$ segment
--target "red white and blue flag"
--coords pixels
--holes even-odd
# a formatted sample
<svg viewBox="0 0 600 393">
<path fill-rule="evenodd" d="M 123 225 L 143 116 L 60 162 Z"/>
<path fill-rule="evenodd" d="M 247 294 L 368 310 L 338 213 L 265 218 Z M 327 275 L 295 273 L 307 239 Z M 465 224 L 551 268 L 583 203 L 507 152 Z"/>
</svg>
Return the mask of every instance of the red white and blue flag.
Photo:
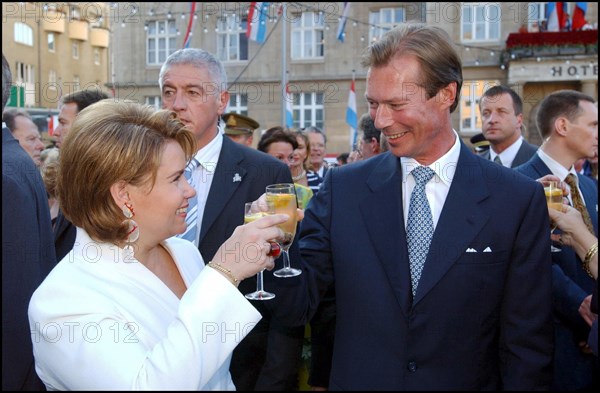
<svg viewBox="0 0 600 393">
<path fill-rule="evenodd" d="M 185 37 L 184 39 L 183 48 L 188 48 L 190 44 L 193 29 L 195 20 L 194 15 L 195 17 L 196 2 L 191 2 L 190 17 L 187 28 Z"/>
<path fill-rule="evenodd" d="M 562 30 L 566 25 L 567 20 L 565 8 L 566 4 L 562 2 L 548 2 L 546 9 L 547 27 L 547 31 L 553 32 L 551 31 L 557 32 Z"/>
<path fill-rule="evenodd" d="M 585 19 L 585 15 L 587 10 L 587 2 L 575 2 L 575 7 L 573 13 L 571 26 L 573 31 L 579 30 L 587 23 Z"/>
<path fill-rule="evenodd" d="M 350 140 L 351 144 L 350 148 L 352 149 L 356 146 L 357 132 L 357 111 L 356 104 L 355 81 L 354 75 L 353 73 L 348 100 L 348 104 L 346 114 L 346 121 L 349 126 L 350 124 Z"/>
<path fill-rule="evenodd" d="M 261 44 L 265 41 L 266 36 L 269 2 L 251 2 L 248 15 L 247 31 L 246 34 L 249 39 Z"/>
</svg>

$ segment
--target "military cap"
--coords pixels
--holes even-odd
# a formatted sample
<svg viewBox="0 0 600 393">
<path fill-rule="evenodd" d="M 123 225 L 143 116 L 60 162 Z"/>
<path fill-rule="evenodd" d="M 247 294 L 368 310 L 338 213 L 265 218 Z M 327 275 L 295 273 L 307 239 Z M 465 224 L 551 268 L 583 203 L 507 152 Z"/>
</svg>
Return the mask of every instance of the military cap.
<svg viewBox="0 0 600 393">
<path fill-rule="evenodd" d="M 470 140 L 471 143 L 474 147 L 477 152 L 481 152 L 485 151 L 489 149 L 490 143 L 489 141 L 485 139 L 485 138 L 482 132 L 471 137 Z"/>
<path fill-rule="evenodd" d="M 258 122 L 251 118 L 246 116 L 235 113 L 227 113 L 222 116 L 225 123 L 225 127 L 224 132 L 229 135 L 240 135 L 247 134 L 251 135 L 255 129 L 256 129 L 260 126 Z"/>
</svg>

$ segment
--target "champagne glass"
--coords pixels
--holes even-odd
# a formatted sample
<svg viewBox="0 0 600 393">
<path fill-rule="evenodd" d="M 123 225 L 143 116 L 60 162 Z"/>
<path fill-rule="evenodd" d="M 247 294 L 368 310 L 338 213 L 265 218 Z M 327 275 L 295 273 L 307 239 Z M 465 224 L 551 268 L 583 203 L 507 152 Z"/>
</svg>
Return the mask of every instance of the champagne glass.
<svg viewBox="0 0 600 393">
<path fill-rule="evenodd" d="M 557 210 L 562 211 L 563 199 L 563 190 L 559 187 L 559 183 L 555 181 L 550 181 L 545 185 L 544 190 L 546 197 L 548 207 Z M 551 243 L 551 252 L 561 252 L 562 250 Z M 550 233 L 552 234 L 557 227 L 556 223 L 551 223 L 551 229 Z"/>
<path fill-rule="evenodd" d="M 265 291 L 263 287 L 263 269 L 257 273 L 257 290 L 251 293 L 245 294 L 245 297 L 251 300 L 267 300 L 275 298 L 275 294 Z M 270 206 L 270 211 L 266 212 L 252 212 L 252 202 L 245 203 L 245 208 L 244 223 L 246 224 L 254 221 L 266 215 L 271 214 L 275 214 L 273 210 Z"/>
<path fill-rule="evenodd" d="M 281 277 L 286 278 L 300 275 L 303 271 L 291 267 L 289 257 L 289 249 L 293 241 L 296 232 L 297 222 L 297 218 L 296 213 L 298 204 L 294 184 L 284 183 L 270 185 L 266 187 L 266 194 L 267 202 L 274 207 L 275 214 L 285 214 L 289 216 L 289 220 L 279 225 L 285 235 L 284 240 L 280 242 L 283 255 L 283 268 L 275 271 L 273 274 L 277 277 Z"/>
</svg>

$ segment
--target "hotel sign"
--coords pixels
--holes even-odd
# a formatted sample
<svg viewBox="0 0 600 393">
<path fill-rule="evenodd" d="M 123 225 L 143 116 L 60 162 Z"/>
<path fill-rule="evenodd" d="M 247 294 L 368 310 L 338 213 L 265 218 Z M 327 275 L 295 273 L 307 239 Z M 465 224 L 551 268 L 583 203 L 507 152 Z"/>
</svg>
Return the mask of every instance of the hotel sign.
<svg viewBox="0 0 600 393">
<path fill-rule="evenodd" d="M 551 61 L 514 61 L 510 63 L 508 76 L 508 80 L 510 84 L 516 83 L 558 81 L 571 81 L 575 80 L 584 81 L 598 81 L 598 63 L 597 59 L 587 60 L 567 60 L 557 61 L 554 59 Z"/>
</svg>

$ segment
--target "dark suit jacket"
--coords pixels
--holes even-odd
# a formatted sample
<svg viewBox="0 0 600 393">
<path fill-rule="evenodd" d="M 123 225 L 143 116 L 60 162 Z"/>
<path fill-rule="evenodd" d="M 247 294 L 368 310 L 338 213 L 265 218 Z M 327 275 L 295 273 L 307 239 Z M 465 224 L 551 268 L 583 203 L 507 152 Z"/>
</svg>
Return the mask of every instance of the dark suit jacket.
<svg viewBox="0 0 600 393">
<path fill-rule="evenodd" d="M 47 194 L 38 169 L 7 128 L 3 128 L 2 133 L 2 259 L 2 390 L 37 390 L 45 388 L 35 373 L 31 340 L 36 338 L 31 336 L 27 311 L 31 295 L 55 264 L 55 259 L 51 225 Z"/>
<path fill-rule="evenodd" d="M 266 185 L 280 183 L 293 183 L 289 169 L 286 165 L 271 156 L 231 141 L 228 137 L 223 137 L 223 144 L 205 207 L 199 240 L 199 249 L 206 263 L 208 263 L 225 240 L 230 237 L 236 227 L 244 223 L 244 204 L 255 200 L 265 193 Z M 241 181 L 234 181 L 234 177 L 241 178 Z M 251 280 L 244 280 L 240 286 L 246 282 Z M 255 287 L 248 292 L 254 291 Z"/>
<path fill-rule="evenodd" d="M 225 136 L 204 212 L 199 240 L 199 249 L 206 264 L 212 260 L 217 250 L 223 243 L 244 220 L 244 203 L 256 200 L 264 193 L 267 185 L 279 183 L 293 183 L 289 169 L 286 165 L 269 155 L 236 143 Z M 288 383 L 290 378 L 289 374 L 296 371 L 299 352 L 295 357 L 287 352 L 294 352 L 297 345 L 293 331 L 286 327 L 271 323 L 271 318 L 262 301 L 252 301 L 253 305 L 261 312 L 263 318 L 234 351 L 230 368 L 233 380 L 239 390 L 255 389 L 255 384 L 261 390 L 290 390 Z M 256 277 L 251 277 L 241 282 L 239 286 L 240 291 L 245 294 L 256 290 Z M 290 247 L 290 255 L 293 267 L 299 258 L 297 241 Z M 277 262 L 277 268 L 281 267 L 281 257 Z M 301 329 L 298 340 L 302 339 L 303 328 Z M 272 272 L 265 272 L 264 276 L 272 276 Z M 264 289 L 271 290 L 266 285 Z"/>
<path fill-rule="evenodd" d="M 511 165 L 511 168 L 515 168 L 520 165 L 526 162 L 534 155 L 538 148 L 538 146 L 529 143 L 524 139 L 523 142 L 516 155 Z M 491 160 L 491 154 L 488 148 L 485 152 L 481 153 L 481 156 L 487 160 Z"/>
<path fill-rule="evenodd" d="M 53 229 L 54 235 L 54 241 L 57 261 L 61 261 L 73 248 L 76 236 L 76 227 L 69 221 L 65 217 L 61 210 L 59 210 Z"/>
<path fill-rule="evenodd" d="M 553 310 L 556 336 L 555 375 L 554 390 L 575 390 L 589 387 L 592 382 L 592 376 L 594 372 L 598 373 L 597 360 L 593 356 L 583 354 L 577 346 L 578 342 L 587 340 L 589 327 L 580 315 L 578 309 L 585 297 L 591 294 L 596 283 L 583 269 L 581 261 L 572 248 L 563 246 L 561 252 L 552 253 L 553 271 Z M 598 190 L 595 181 L 584 175 L 578 175 L 579 185 L 594 227 L 596 237 L 598 232 L 598 216 L 597 212 L 598 198 Z M 552 173 L 536 153 L 527 163 L 514 169 L 534 179 L 536 179 Z"/>
<path fill-rule="evenodd" d="M 349 166 L 330 169 L 318 194 L 311 201 L 302 224 L 300 244 L 304 274 L 292 279 L 267 282 L 279 294 L 269 305 L 278 318 L 291 322 L 304 321 L 310 317 L 327 285 L 335 282 L 337 314 L 333 361 L 329 389 L 336 390 L 529 390 L 548 388 L 551 380 L 552 349 L 551 310 L 550 306 L 551 286 L 549 223 L 544 193 L 540 184 L 474 154 L 462 143 L 461 152 L 451 187 L 435 230 L 416 296 L 412 300 L 407 246 L 402 203 L 402 172 L 399 159 L 388 152 Z"/>
</svg>

